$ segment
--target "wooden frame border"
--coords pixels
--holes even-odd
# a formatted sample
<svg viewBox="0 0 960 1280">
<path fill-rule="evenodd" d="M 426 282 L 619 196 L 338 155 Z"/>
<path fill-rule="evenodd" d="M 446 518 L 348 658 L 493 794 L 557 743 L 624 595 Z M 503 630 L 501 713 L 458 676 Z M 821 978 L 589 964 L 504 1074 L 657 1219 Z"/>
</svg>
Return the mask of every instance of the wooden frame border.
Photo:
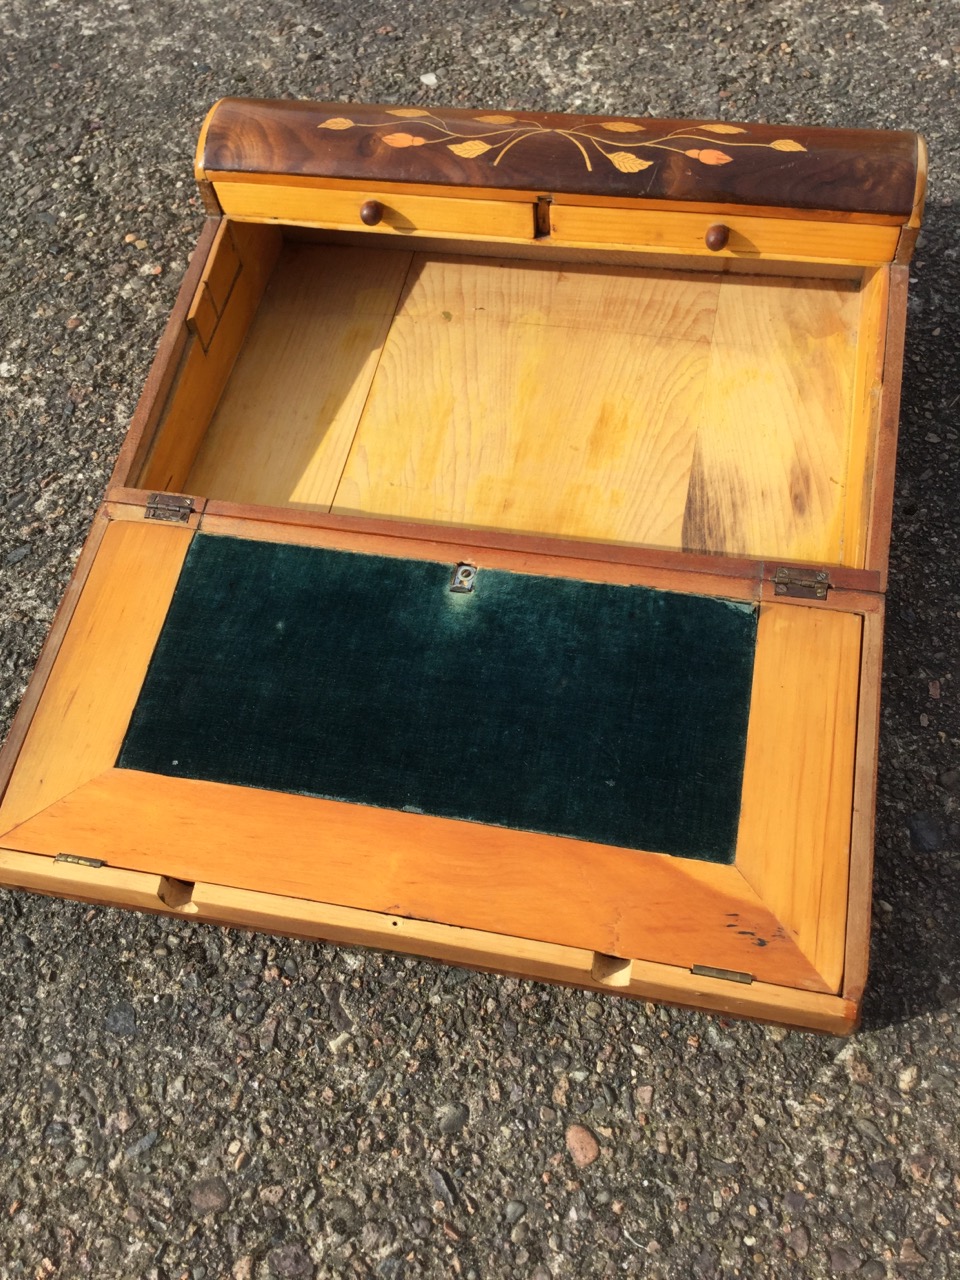
<svg viewBox="0 0 960 1280">
<path fill-rule="evenodd" d="M 865 561 L 879 574 L 879 591 L 886 591 L 889 562 L 889 548 L 892 525 L 896 461 L 906 331 L 909 270 L 907 266 L 896 265 L 890 268 L 889 296 L 884 343 L 882 382 L 876 415 L 875 442 L 869 503 L 868 538 Z"/>
<path fill-rule="evenodd" d="M 656 962 L 605 963 L 609 958 L 575 947 L 526 941 L 501 935 L 369 911 L 201 883 L 186 885 L 157 874 L 57 862 L 45 856 L 0 849 L 0 883 L 12 888 L 107 906 L 120 907 L 226 926 L 352 946 L 365 946 L 522 978 L 570 985 L 607 994 L 613 993 L 840 1035 L 849 1033 L 856 1026 L 857 1006 L 849 998 L 794 990 L 767 983 L 740 984 Z"/>
<path fill-rule="evenodd" d="M 164 330 L 108 484 L 108 493 L 113 487 L 127 484 L 139 471 L 158 425 L 187 344 L 193 337 L 186 324 L 187 316 L 203 275 L 210 267 L 222 219 L 212 215 L 207 217 L 182 279 L 173 308 Z"/>
</svg>

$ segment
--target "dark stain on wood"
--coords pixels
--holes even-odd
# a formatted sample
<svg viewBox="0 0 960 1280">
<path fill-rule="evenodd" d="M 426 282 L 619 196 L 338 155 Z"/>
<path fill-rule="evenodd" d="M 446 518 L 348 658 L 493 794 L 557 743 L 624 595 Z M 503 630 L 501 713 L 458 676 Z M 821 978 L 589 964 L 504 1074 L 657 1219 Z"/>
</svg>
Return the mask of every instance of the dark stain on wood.
<svg viewBox="0 0 960 1280">
<path fill-rule="evenodd" d="M 743 554 L 745 549 L 740 516 L 745 505 L 745 485 L 737 472 L 728 469 L 724 474 L 718 476 L 716 468 L 709 470 L 704 461 L 699 438 L 694 451 L 682 525 L 682 549 L 686 552 L 701 552 L 711 554 Z"/>
<path fill-rule="evenodd" d="M 791 503 L 795 514 L 799 519 L 805 517 L 810 507 L 811 491 L 811 474 L 797 459 L 792 466 L 790 480 L 790 491 Z"/>
</svg>

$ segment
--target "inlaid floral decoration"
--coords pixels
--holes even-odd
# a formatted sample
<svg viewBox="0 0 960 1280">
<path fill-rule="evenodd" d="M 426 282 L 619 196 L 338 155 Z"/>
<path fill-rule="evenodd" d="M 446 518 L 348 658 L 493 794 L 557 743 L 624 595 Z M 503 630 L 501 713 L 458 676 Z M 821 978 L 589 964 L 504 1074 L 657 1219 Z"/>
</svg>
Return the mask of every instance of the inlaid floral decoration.
<svg viewBox="0 0 960 1280">
<path fill-rule="evenodd" d="M 655 164 L 658 157 L 642 154 L 661 151 L 684 155 L 709 167 L 736 162 L 736 148 L 767 149 L 782 152 L 803 152 L 807 149 L 794 139 L 782 138 L 768 143 L 736 139 L 748 131 L 742 127 L 723 123 L 709 123 L 676 129 L 660 136 L 629 139 L 626 135 L 646 133 L 645 125 L 632 121 L 610 120 L 593 125 L 568 128 L 548 128 L 533 120 L 519 120 L 508 114 L 485 114 L 472 117 L 476 123 L 489 127 L 479 134 L 456 133 L 427 109 L 406 107 L 386 109 L 394 119 L 385 123 L 363 124 L 338 115 L 323 122 L 317 128 L 338 131 L 360 128 L 384 131 L 379 135 L 385 144 L 396 149 L 426 146 L 442 146 L 464 160 L 484 158 L 496 166 L 511 149 L 528 138 L 552 135 L 564 138 L 579 150 L 587 170 L 593 171 L 592 158 L 599 157 L 623 173 L 641 172 Z M 395 122 L 405 120 L 416 121 L 419 126 L 436 132 L 434 136 L 410 133 Z"/>
</svg>

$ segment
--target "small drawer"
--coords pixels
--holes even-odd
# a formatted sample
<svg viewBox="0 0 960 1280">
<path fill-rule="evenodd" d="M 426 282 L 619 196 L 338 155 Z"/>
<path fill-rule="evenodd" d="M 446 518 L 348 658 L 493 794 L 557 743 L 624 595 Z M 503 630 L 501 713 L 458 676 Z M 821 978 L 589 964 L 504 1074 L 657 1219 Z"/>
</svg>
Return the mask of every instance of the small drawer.
<svg viewBox="0 0 960 1280">
<path fill-rule="evenodd" d="M 534 236 L 534 204 L 526 201 L 500 201 L 400 194 L 382 190 L 357 190 L 318 188 L 309 186 L 225 181 L 214 184 L 222 209 L 231 218 L 250 221 L 269 221 L 342 230 L 362 230 L 389 235 L 407 235 L 416 233 L 490 240 L 530 241 Z"/>
<path fill-rule="evenodd" d="M 762 259 L 848 263 L 868 265 L 891 261 L 895 254 L 900 230 L 899 226 L 799 219 L 588 206 L 555 202 L 550 207 L 551 238 L 562 243 L 648 250 L 652 252 L 702 255 L 708 258 Z"/>
</svg>

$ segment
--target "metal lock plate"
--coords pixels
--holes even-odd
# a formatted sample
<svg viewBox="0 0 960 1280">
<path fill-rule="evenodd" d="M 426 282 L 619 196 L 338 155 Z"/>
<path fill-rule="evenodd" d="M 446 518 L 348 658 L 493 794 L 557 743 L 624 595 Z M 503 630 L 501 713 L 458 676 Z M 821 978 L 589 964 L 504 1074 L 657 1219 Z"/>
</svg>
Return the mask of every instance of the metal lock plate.
<svg viewBox="0 0 960 1280">
<path fill-rule="evenodd" d="M 476 567 L 466 563 L 461 563 L 456 566 L 450 586 L 450 591 L 456 593 L 468 593 L 473 591 L 477 572 Z"/>
</svg>

